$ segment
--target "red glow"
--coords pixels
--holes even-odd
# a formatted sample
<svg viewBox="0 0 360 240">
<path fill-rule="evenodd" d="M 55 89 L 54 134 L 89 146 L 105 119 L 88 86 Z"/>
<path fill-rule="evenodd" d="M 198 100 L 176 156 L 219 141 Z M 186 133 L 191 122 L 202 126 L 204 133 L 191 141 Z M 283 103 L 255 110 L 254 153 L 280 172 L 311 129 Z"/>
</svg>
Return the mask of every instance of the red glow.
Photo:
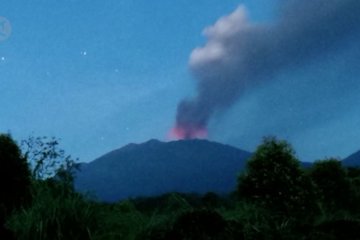
<svg viewBox="0 0 360 240">
<path fill-rule="evenodd" d="M 177 126 L 170 130 L 170 131 L 168 136 L 170 140 L 192 139 L 203 139 L 207 138 L 208 134 L 207 129 L 205 128 L 194 128 L 196 127 L 186 128 Z"/>
</svg>

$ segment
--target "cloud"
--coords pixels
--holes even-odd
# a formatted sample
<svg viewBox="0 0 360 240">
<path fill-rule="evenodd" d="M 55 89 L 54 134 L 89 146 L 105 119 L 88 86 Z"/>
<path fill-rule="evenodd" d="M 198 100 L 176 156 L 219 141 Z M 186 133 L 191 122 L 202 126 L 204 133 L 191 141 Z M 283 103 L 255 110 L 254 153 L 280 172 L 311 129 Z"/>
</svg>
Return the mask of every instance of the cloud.
<svg viewBox="0 0 360 240">
<path fill-rule="evenodd" d="M 240 6 L 232 13 L 219 19 L 214 25 L 206 28 L 203 33 L 209 41 L 202 47 L 195 48 L 191 54 L 189 61 L 189 66 L 197 81 L 197 96 L 192 99 L 186 99 L 179 103 L 177 115 L 177 127 L 183 129 L 206 128 L 210 119 L 216 112 L 225 110 L 238 100 L 244 91 L 266 81 L 271 81 L 277 73 L 290 67 L 299 66 L 310 63 L 319 57 L 341 48 L 347 37 L 358 34 L 360 29 L 360 0 L 355 0 L 291 0 L 281 5 L 281 14 L 277 20 L 269 23 L 254 23 L 249 18 L 245 6 Z"/>
<path fill-rule="evenodd" d="M 217 21 L 215 25 L 206 28 L 203 33 L 209 40 L 205 47 L 201 47 L 194 49 L 190 57 L 190 65 L 194 68 L 201 68 L 201 66 L 215 62 L 220 61 L 230 54 L 226 52 L 228 50 L 226 44 L 227 40 L 232 38 L 246 29 L 252 27 L 248 21 L 246 9 L 244 6 L 239 6 L 231 15 L 223 17 Z"/>
</svg>

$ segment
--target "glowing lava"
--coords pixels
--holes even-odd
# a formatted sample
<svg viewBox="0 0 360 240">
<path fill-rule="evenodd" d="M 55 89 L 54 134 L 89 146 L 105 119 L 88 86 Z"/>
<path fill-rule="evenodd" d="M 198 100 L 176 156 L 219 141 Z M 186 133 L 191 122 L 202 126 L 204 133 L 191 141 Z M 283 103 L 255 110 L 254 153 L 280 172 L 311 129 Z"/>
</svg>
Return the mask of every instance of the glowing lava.
<svg viewBox="0 0 360 240">
<path fill-rule="evenodd" d="M 190 139 L 203 139 L 207 138 L 208 134 L 207 130 L 206 128 L 192 127 L 187 127 L 175 126 L 174 128 L 170 130 L 169 135 L 169 139 L 173 140 Z"/>
</svg>

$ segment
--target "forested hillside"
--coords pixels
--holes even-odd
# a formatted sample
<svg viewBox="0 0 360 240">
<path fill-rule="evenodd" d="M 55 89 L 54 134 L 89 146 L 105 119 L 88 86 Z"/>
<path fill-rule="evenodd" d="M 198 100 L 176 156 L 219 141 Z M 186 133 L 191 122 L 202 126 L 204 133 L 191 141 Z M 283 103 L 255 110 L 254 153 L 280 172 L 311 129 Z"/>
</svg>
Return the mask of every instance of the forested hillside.
<svg viewBox="0 0 360 240">
<path fill-rule="evenodd" d="M 203 194 L 190 194 L 169 193 L 159 196 L 129 199 L 111 203 L 101 202 L 86 194 L 77 193 L 73 186 L 76 163 L 72 158 L 59 148 L 58 141 L 54 139 L 38 138 L 29 139 L 19 146 L 9 135 L 0 135 L 0 163 L 2 191 L 0 200 L 1 212 L 1 232 L 0 239 L 40 240 L 81 239 L 177 240 L 242 239 L 246 240 L 273 239 L 304 239 L 308 240 L 331 239 L 360 239 L 360 169 L 351 167 L 343 167 L 338 159 L 326 159 L 316 162 L 307 168 L 302 168 L 300 162 L 296 157 L 292 148 L 287 142 L 266 137 L 248 161 L 244 172 L 233 176 L 237 183 L 231 194 L 219 195 L 211 192 Z"/>
</svg>

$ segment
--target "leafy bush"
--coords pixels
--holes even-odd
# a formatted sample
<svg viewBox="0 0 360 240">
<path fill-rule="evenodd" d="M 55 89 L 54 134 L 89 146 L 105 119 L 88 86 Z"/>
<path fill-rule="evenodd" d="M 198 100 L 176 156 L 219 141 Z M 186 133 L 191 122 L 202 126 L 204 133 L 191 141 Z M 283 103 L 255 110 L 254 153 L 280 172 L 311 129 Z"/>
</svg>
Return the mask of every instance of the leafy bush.
<svg viewBox="0 0 360 240">
<path fill-rule="evenodd" d="M 44 240 L 51 239 L 55 240 L 70 239 L 92 239 L 93 232 L 92 229 L 96 229 L 100 223 L 99 214 L 95 211 L 94 206 L 91 202 L 87 201 L 84 197 L 75 193 L 71 193 L 68 189 L 63 189 L 65 186 L 51 180 L 37 181 L 34 192 L 34 200 L 31 207 L 22 209 L 13 215 L 8 222 L 8 227 L 16 233 L 16 237 L 20 240 Z"/>
<path fill-rule="evenodd" d="M 238 191 L 240 198 L 253 202 L 273 212 L 273 214 L 288 218 L 301 215 L 305 216 L 309 216 L 309 211 L 315 211 L 315 205 L 312 184 L 300 167 L 300 163 L 296 158 L 293 150 L 289 144 L 284 141 L 279 141 L 271 137 L 264 139 L 263 143 L 258 147 L 255 153 L 248 162 L 246 172 L 239 177 Z"/>
<path fill-rule="evenodd" d="M 309 172 L 311 179 L 316 186 L 317 198 L 323 206 L 329 211 L 339 210 L 344 207 L 348 206 L 351 195 L 351 190 L 350 183 L 347 178 L 346 170 L 341 166 L 341 162 L 336 159 L 327 159 L 329 160 L 318 161 L 314 163 Z"/>
</svg>

